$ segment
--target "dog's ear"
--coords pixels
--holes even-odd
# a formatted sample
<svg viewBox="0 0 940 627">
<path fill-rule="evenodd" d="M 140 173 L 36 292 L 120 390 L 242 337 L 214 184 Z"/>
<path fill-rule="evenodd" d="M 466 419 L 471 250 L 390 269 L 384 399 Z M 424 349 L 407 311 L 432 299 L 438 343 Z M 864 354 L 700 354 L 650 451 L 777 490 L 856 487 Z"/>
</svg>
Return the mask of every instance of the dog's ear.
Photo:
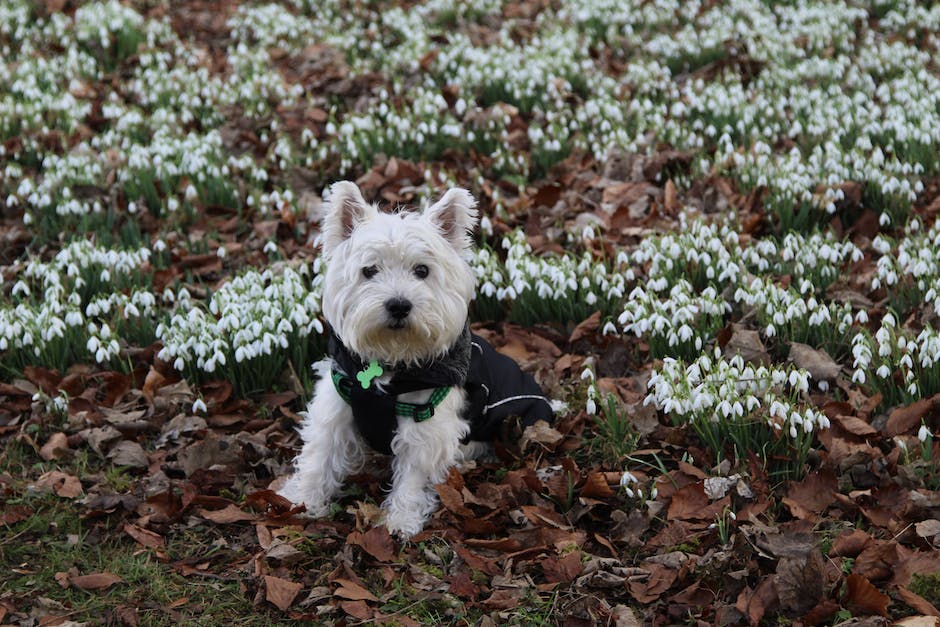
<svg viewBox="0 0 940 627">
<path fill-rule="evenodd" d="M 477 224 L 478 213 L 475 207 L 477 202 L 467 190 L 460 188 L 450 188 L 440 200 L 427 208 L 424 213 L 428 220 L 438 228 L 447 241 L 451 243 L 458 251 L 465 252 L 469 251 L 472 246 L 471 235 Z"/>
<path fill-rule="evenodd" d="M 377 215 L 377 208 L 365 201 L 357 185 L 350 181 L 342 181 L 333 184 L 325 201 L 325 211 L 322 232 L 322 245 L 324 257 L 329 257 L 338 245 L 350 237 L 352 233 L 359 224 L 367 221 Z"/>
</svg>

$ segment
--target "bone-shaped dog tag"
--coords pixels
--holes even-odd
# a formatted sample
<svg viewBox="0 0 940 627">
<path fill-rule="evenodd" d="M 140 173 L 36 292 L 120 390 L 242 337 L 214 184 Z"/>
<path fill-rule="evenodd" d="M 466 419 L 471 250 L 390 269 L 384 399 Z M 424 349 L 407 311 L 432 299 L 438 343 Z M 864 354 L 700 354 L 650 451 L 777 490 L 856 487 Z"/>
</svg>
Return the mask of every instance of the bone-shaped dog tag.
<svg viewBox="0 0 940 627">
<path fill-rule="evenodd" d="M 367 389 L 370 387 L 372 380 L 382 375 L 384 371 L 377 361 L 371 361 L 366 368 L 357 373 L 356 377 L 363 389 Z"/>
</svg>

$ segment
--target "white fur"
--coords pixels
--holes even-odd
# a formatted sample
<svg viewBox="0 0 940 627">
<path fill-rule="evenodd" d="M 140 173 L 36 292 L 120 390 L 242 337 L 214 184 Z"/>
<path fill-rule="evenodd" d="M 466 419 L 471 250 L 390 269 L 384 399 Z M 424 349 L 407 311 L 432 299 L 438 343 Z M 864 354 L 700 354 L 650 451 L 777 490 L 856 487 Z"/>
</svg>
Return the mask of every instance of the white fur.
<svg viewBox="0 0 940 627">
<path fill-rule="evenodd" d="M 322 249 L 327 268 L 324 280 L 323 313 L 345 345 L 365 362 L 375 360 L 385 364 L 417 364 L 445 354 L 463 332 L 476 280 L 467 261 L 473 247 L 470 235 L 476 224 L 475 201 L 465 189 L 452 189 L 423 212 L 382 213 L 366 202 L 353 182 L 335 183 L 327 200 L 322 232 Z M 407 538 L 420 531 L 438 505 L 434 485 L 445 480 L 449 469 L 483 450 L 479 445 L 460 445 L 470 426 L 459 416 L 466 399 L 463 389 L 455 386 L 436 409 L 433 417 L 420 423 L 400 416 L 392 445 L 393 486 L 384 504 L 387 528 Z M 317 364 L 320 377 L 300 431 L 304 446 L 294 463 L 295 471 L 279 493 L 296 503 L 304 503 L 312 516 L 323 516 L 347 476 L 358 469 L 368 448 L 356 429 L 350 408 L 337 393 L 330 376 L 331 360 Z M 401 328 L 392 328 L 385 302 L 393 299 L 407 299 L 413 306 Z M 400 396 L 403 402 L 425 402 L 430 389 Z M 426 278 L 417 277 L 414 269 L 421 264 L 429 269 Z M 364 267 L 377 270 L 371 278 L 363 274 Z"/>
</svg>

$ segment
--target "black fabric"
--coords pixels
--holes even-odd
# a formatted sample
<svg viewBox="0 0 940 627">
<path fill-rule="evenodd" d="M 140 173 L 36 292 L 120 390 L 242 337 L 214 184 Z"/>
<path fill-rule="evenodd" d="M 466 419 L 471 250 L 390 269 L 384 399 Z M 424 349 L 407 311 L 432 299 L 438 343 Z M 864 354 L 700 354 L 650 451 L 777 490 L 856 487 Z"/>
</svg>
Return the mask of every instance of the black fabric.
<svg viewBox="0 0 940 627">
<path fill-rule="evenodd" d="M 368 366 L 344 345 L 331 329 L 329 352 L 334 361 L 334 368 L 344 375 L 343 382 L 358 430 L 367 443 L 376 451 L 389 454 L 397 426 L 395 403 L 397 395 L 419 390 L 460 385 L 467 391 L 467 401 L 462 416 L 471 426 L 468 439 L 487 441 L 494 439 L 502 421 L 512 415 L 520 416 L 525 427 L 541 420 L 553 422 L 553 414 L 549 403 L 532 377 L 521 370 L 512 359 L 497 352 L 484 340 L 467 329 L 445 356 L 429 363 L 413 366 L 382 365 L 384 372 L 393 374 L 391 380 L 380 388 L 374 383 L 364 390 L 354 376 Z"/>
</svg>

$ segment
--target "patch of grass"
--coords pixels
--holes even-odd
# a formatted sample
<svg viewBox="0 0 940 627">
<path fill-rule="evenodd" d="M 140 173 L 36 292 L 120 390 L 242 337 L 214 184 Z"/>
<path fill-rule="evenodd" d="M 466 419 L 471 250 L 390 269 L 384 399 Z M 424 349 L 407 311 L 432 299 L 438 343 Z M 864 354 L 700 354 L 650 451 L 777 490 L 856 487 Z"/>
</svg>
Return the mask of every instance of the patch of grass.
<svg viewBox="0 0 940 627">
<path fill-rule="evenodd" d="M 639 441 L 640 435 L 633 426 L 625 408 L 614 395 L 608 394 L 600 404 L 601 414 L 594 417 L 595 434 L 588 444 L 592 459 L 600 458 L 605 462 L 615 466 L 621 465 L 627 457 L 635 451 Z"/>
<path fill-rule="evenodd" d="M 909 589 L 923 598 L 935 606 L 940 606 L 940 573 L 934 573 L 930 574 L 913 574 Z"/>
<path fill-rule="evenodd" d="M 236 621 L 240 625 L 271 625 L 276 618 L 263 607 L 254 607 L 239 575 L 221 574 L 217 578 L 183 577 L 169 564 L 160 562 L 152 552 L 139 546 L 109 520 L 90 521 L 81 517 L 77 508 L 68 501 L 49 494 L 28 494 L 7 501 L 4 507 L 19 505 L 30 508 L 34 513 L 26 520 L 1 528 L 5 540 L 0 540 L 0 567 L 6 575 L 0 580 L 0 596 L 14 599 L 19 612 L 40 611 L 39 598 L 49 599 L 67 608 L 70 619 L 100 624 L 109 622 L 112 615 L 121 606 L 136 608 L 141 625 L 189 624 L 222 625 Z M 105 572 L 118 576 L 123 581 L 103 591 L 85 591 L 73 586 L 64 589 L 56 580 L 56 573 L 66 573 L 71 569 L 82 575 Z M 185 558 L 205 547 L 204 557 L 208 562 L 224 543 L 217 542 L 206 547 L 205 528 L 171 539 L 168 548 L 172 557 Z"/>
</svg>

